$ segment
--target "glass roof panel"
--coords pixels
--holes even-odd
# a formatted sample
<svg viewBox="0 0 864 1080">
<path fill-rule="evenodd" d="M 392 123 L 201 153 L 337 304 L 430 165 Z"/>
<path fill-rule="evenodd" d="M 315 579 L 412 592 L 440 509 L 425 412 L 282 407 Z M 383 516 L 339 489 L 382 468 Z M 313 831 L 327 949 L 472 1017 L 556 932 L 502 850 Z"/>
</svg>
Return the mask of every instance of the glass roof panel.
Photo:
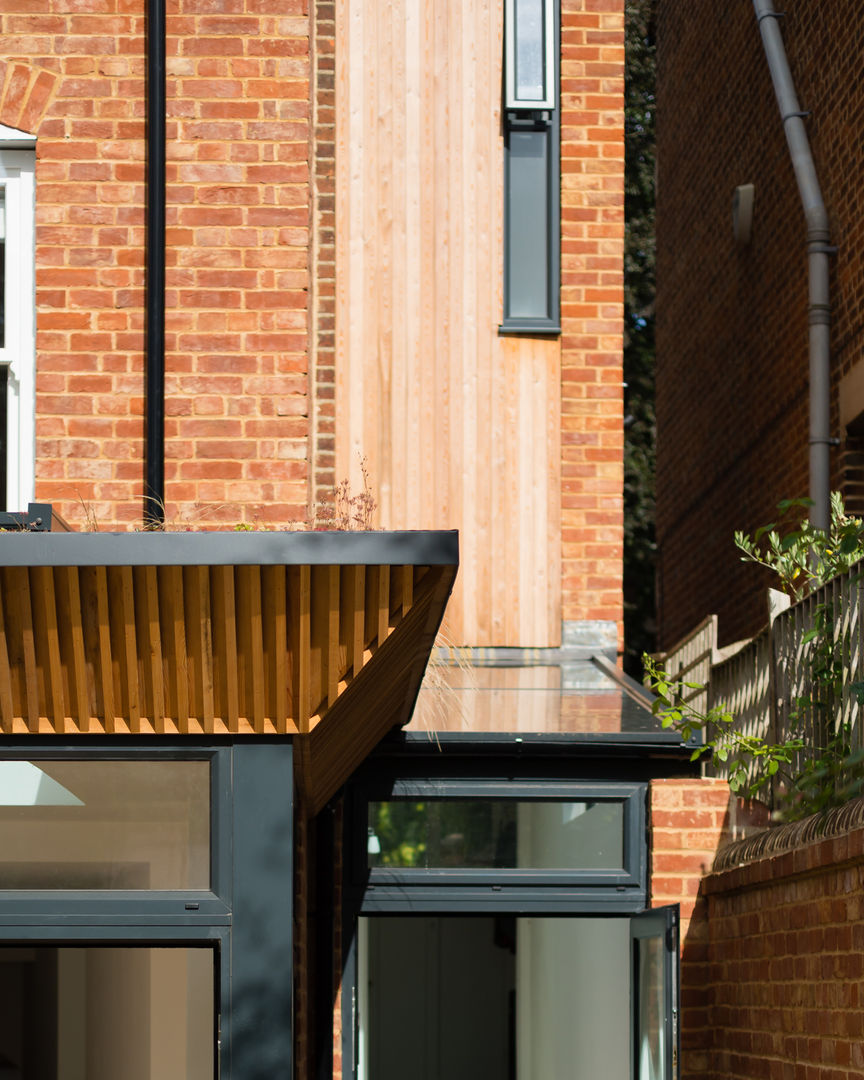
<svg viewBox="0 0 864 1080">
<path fill-rule="evenodd" d="M 624 675 L 610 673 L 608 662 L 585 659 L 558 665 L 524 667 L 508 666 L 433 666 L 427 672 L 412 719 L 405 729 L 410 732 L 487 733 L 535 733 L 664 735 L 666 739 L 675 737 L 662 729 L 661 721 L 651 713 L 647 698 L 643 698 L 638 687 L 629 686 Z"/>
</svg>

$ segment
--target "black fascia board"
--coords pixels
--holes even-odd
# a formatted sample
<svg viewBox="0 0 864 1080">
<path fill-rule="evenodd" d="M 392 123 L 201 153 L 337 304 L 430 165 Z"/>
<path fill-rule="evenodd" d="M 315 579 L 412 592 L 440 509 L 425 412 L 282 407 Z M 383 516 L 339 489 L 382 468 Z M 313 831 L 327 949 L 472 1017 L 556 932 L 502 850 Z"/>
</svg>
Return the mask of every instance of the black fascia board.
<svg viewBox="0 0 864 1080">
<path fill-rule="evenodd" d="M 682 741 L 680 735 L 669 731 L 653 733 L 635 732 L 582 733 L 542 732 L 503 733 L 495 732 L 436 732 L 431 735 L 420 731 L 403 731 L 394 734 L 383 741 L 376 752 L 413 755 L 427 753 L 430 747 L 440 753 L 466 754 L 484 754 L 493 753 L 528 756 L 583 754 L 593 748 L 604 750 L 615 747 L 622 751 L 635 750 L 641 753 L 652 750 L 665 754 L 673 753 L 690 757 L 694 747 Z"/>
<path fill-rule="evenodd" d="M 396 731 L 383 740 L 362 766 L 356 777 L 366 782 L 378 776 L 396 774 L 431 778 L 459 776 L 481 779 L 530 774 L 540 777 L 553 774 L 566 778 L 645 779 L 701 776 L 702 759 L 692 761 L 693 747 L 682 742 L 680 737 L 666 732 L 654 736 L 635 733 L 582 734 L 542 733 L 503 734 L 495 733 L 428 733 Z"/>
<path fill-rule="evenodd" d="M 252 531 L 174 532 L 152 531 L 120 533 L 11 533 L 0 535 L 0 566 L 193 566 L 216 565 L 374 565 L 458 566 L 459 557 L 457 530 L 393 531 L 333 531 Z"/>
</svg>

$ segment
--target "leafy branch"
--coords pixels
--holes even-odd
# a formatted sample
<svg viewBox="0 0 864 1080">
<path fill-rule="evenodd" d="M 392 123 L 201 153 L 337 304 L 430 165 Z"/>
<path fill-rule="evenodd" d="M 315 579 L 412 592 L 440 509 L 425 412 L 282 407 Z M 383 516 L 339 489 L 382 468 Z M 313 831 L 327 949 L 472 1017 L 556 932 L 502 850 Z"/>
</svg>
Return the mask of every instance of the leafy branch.
<svg viewBox="0 0 864 1080">
<path fill-rule="evenodd" d="M 745 797 L 753 797 L 772 777 L 777 776 L 791 784 L 794 780 L 787 766 L 792 766 L 796 755 L 805 745 L 797 736 L 773 745 L 760 737 L 745 734 L 738 730 L 734 715 L 723 705 L 713 706 L 704 712 L 696 708 L 686 699 L 685 690 L 704 691 L 704 685 L 673 679 L 646 653 L 643 659 L 649 687 L 655 696 L 651 711 L 660 718 L 664 729 L 674 729 L 686 743 L 698 733 L 702 742 L 693 748 L 690 760 L 694 761 L 711 752 L 720 761 L 728 765 L 728 783 L 732 791 Z"/>
<path fill-rule="evenodd" d="M 806 516 L 801 516 L 797 526 L 780 532 L 777 524 L 773 523 L 757 529 L 752 539 L 739 530 L 734 533 L 734 543 L 742 553 L 742 561 L 753 562 L 766 567 L 776 574 L 784 591 L 796 601 L 834 577 L 849 570 L 864 554 L 864 522 L 859 518 L 846 514 L 841 493 L 831 492 L 831 521 L 828 534 L 812 525 Z M 777 504 L 781 514 L 804 512 L 812 504 L 810 499 L 791 499 Z"/>
<path fill-rule="evenodd" d="M 790 715 L 791 731 L 785 742 L 771 743 L 760 736 L 743 734 L 725 704 L 701 712 L 687 699 L 686 690 L 705 692 L 703 685 L 676 680 L 646 655 L 643 660 L 648 683 L 656 698 L 653 709 L 665 728 L 677 730 L 686 742 L 698 733 L 702 740 L 690 757 L 694 761 L 711 751 L 717 760 L 727 765 L 729 787 L 737 794 L 750 798 L 776 776 L 784 803 L 781 815 L 785 819 L 800 818 L 844 803 L 864 790 L 864 750 L 852 750 L 852 724 L 835 722 L 835 706 L 843 693 L 845 677 L 842 641 L 838 638 L 833 607 L 828 601 L 815 606 L 812 624 L 800 639 L 800 663 L 806 665 L 807 692 L 796 700 Z M 759 528 L 752 537 L 736 531 L 734 540 L 743 560 L 765 566 L 776 575 L 783 590 L 796 602 L 838 575 L 850 571 L 864 556 L 864 521 L 846 513 L 841 495 L 835 491 L 831 497 L 831 521 L 828 533 L 813 526 L 804 515 L 811 501 L 804 499 L 787 500 L 777 505 L 782 516 L 791 514 L 797 519 L 787 529 L 775 523 Z M 864 704 L 864 681 L 845 686 L 860 705 Z M 822 738 L 807 745 L 803 732 L 822 732 Z"/>
</svg>

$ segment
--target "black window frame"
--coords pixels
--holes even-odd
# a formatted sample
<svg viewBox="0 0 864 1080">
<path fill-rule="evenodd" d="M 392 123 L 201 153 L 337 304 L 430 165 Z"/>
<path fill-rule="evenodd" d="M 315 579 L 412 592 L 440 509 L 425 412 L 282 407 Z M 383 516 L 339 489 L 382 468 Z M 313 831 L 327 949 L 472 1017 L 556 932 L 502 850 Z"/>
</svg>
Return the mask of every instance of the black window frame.
<svg viewBox="0 0 864 1080">
<path fill-rule="evenodd" d="M 500 335 L 521 334 L 543 336 L 561 334 L 560 296 L 561 274 L 560 262 L 561 234 L 560 91 L 560 0 L 549 0 L 554 4 L 553 21 L 553 56 L 548 58 L 553 64 L 554 108 L 507 108 L 502 85 L 502 105 L 504 148 L 504 229 L 503 306 L 502 319 L 498 329 Z M 511 201 L 515 199 L 512 178 L 511 135 L 531 131 L 541 136 L 545 145 L 546 175 L 542 188 L 538 187 L 534 197 L 546 200 L 546 261 L 544 269 L 546 277 L 546 313 L 542 318 L 511 315 L 514 303 L 511 268 L 515 259 L 521 259 L 521 253 L 514 250 L 510 234 Z"/>
<path fill-rule="evenodd" d="M 434 913 L 446 911 L 489 911 L 490 905 L 499 912 L 538 913 L 550 912 L 630 914 L 644 909 L 647 895 L 646 783 L 625 781 L 549 780 L 538 778 L 506 780 L 434 779 L 399 777 L 387 782 L 359 783 L 351 786 L 346 821 L 346 886 L 356 913 Z M 369 802 L 386 801 L 395 797 L 425 800 L 446 798 L 551 802 L 615 801 L 624 803 L 624 866 L 621 870 L 497 868 L 480 869 L 450 868 L 433 869 L 369 867 L 366 848 Z"/>
<path fill-rule="evenodd" d="M 211 762 L 211 889 L 202 890 L 0 890 L 0 945 L 38 944 L 55 947 L 117 946 L 213 948 L 215 967 L 214 1056 L 216 1080 L 262 1075 L 290 1075 L 293 1067 L 293 813 L 292 752 L 290 743 L 240 739 L 206 743 L 109 740 L 32 738 L 16 741 L 0 748 L 0 760 L 157 760 L 206 760 Z M 257 1010 L 251 1003 L 253 994 L 261 1004 Z"/>
</svg>

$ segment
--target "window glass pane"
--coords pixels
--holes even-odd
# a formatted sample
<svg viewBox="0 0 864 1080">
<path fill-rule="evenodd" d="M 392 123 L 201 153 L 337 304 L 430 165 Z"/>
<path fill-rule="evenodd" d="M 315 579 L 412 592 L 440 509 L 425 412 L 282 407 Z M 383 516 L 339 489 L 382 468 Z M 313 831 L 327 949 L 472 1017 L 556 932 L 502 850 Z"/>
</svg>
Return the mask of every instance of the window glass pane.
<svg viewBox="0 0 864 1080">
<path fill-rule="evenodd" d="M 26 947 L 0 948 L 0 1078 L 21 1080 L 212 1080 L 214 1073 L 214 953 L 212 949 L 95 947 L 84 948 Z"/>
<path fill-rule="evenodd" d="M 544 0 L 514 0 L 514 28 L 516 71 L 516 96 L 519 100 L 530 101 L 540 101 L 544 100 L 545 80 L 544 49 Z"/>
<path fill-rule="evenodd" d="M 624 919 L 458 916 L 382 917 L 360 920 L 358 940 L 358 1080 L 402 1080 L 412 1073 L 405 1062 L 421 1062 L 423 1080 L 486 1080 L 630 1080 L 630 1037 L 626 1021 L 630 990 L 628 921 Z"/>
<path fill-rule="evenodd" d="M 210 885 L 210 767 L 207 761 L 0 761 L 0 889 L 207 889 Z"/>
<path fill-rule="evenodd" d="M 370 802 L 368 812 L 368 865 L 397 868 L 494 868 L 566 870 L 622 869 L 624 864 L 624 803 L 616 800 L 569 802 L 463 799 L 396 800 Z"/>
<path fill-rule="evenodd" d="M 8 366 L 0 364 L 0 510 L 7 509 L 8 428 Z M 2 283 L 0 283 L 0 295 L 2 295 Z"/>
<path fill-rule="evenodd" d="M 637 994 L 638 1006 L 637 1037 L 639 1080 L 663 1080 L 666 1074 L 665 1061 L 664 992 L 665 951 L 663 937 L 655 936 L 637 940 L 638 956 L 637 960 L 639 985 Z"/>
<path fill-rule="evenodd" d="M 5 348 L 5 257 L 6 235 L 6 212 L 5 187 L 0 185 L 0 349 Z"/>
<path fill-rule="evenodd" d="M 507 178 L 507 318 L 549 318 L 549 287 L 548 130 L 508 131 Z"/>
</svg>

